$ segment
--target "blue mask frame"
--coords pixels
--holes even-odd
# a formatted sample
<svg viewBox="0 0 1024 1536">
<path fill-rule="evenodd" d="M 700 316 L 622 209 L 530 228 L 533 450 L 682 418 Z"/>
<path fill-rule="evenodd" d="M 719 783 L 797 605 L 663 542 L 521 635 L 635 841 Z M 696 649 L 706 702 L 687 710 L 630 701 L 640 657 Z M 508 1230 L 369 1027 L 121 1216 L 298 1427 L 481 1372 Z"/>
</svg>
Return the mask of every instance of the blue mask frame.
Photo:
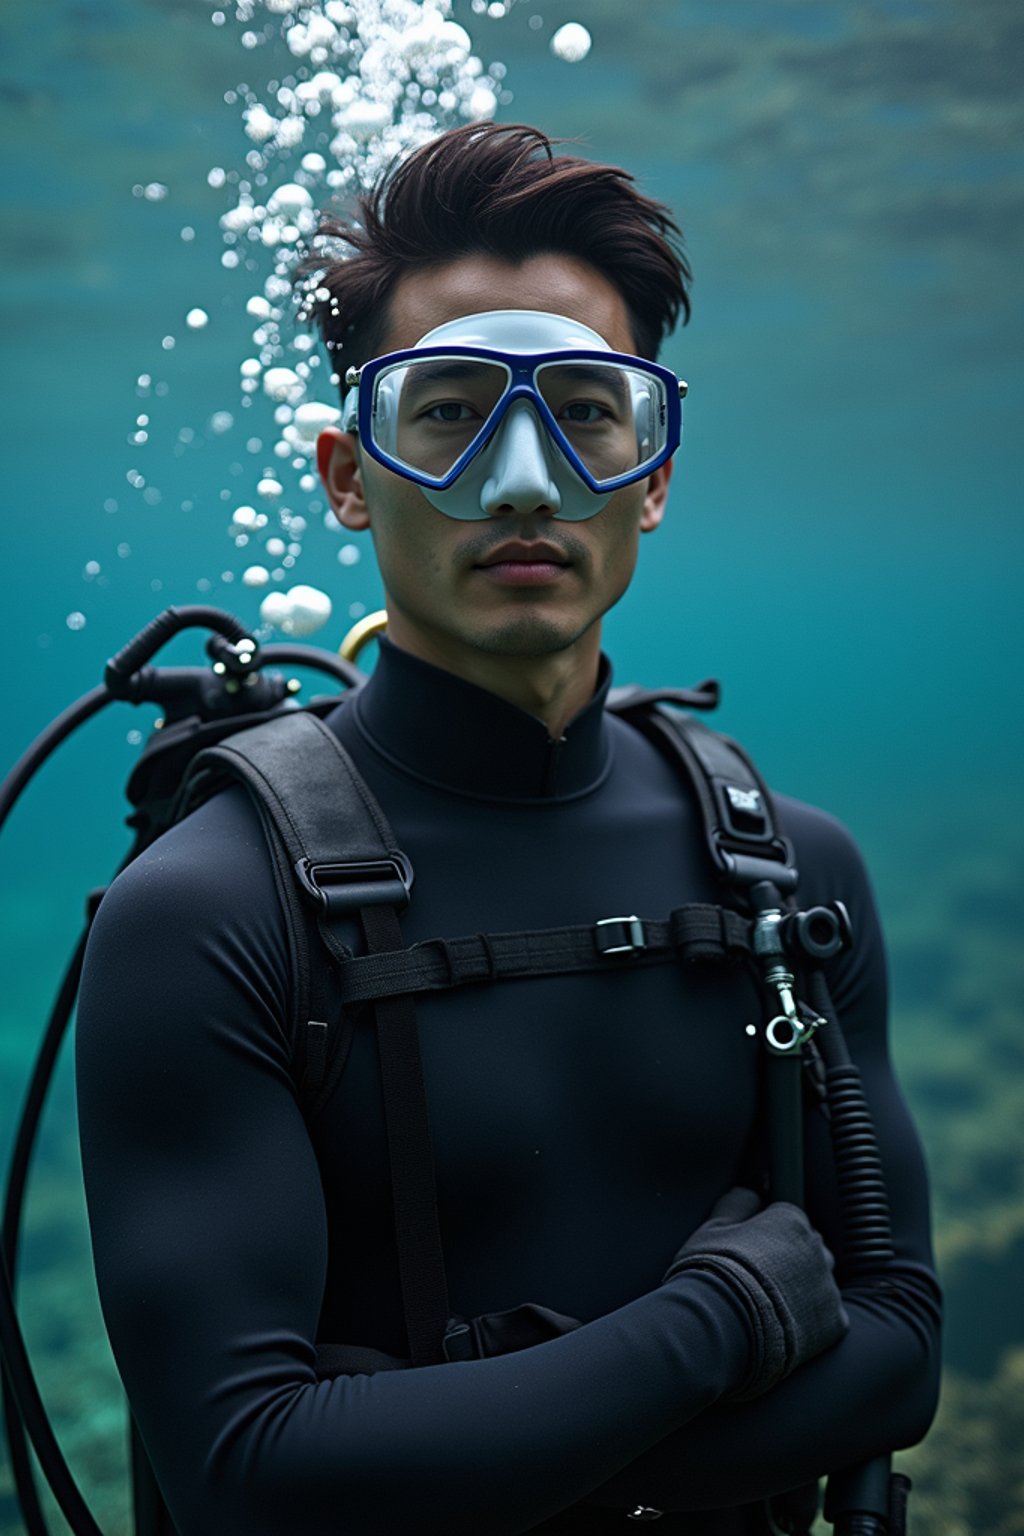
<svg viewBox="0 0 1024 1536">
<path fill-rule="evenodd" d="M 509 409 L 520 399 L 530 402 L 553 443 L 588 490 L 603 496 L 645 478 L 672 457 L 680 445 L 682 425 L 682 399 L 688 387 L 671 370 L 643 358 L 607 350 L 572 348 L 524 353 L 455 344 L 414 347 L 390 353 L 347 371 L 346 384 L 358 390 L 357 428 L 361 444 L 367 453 L 384 467 L 429 490 L 446 491 L 494 437 Z M 496 362 L 508 368 L 512 382 L 469 445 L 442 478 L 434 477 L 406 465 L 379 448 L 372 436 L 372 404 L 377 376 L 385 369 L 406 361 L 422 361 L 431 357 L 464 357 Z M 596 481 L 569 442 L 533 380 L 539 365 L 561 362 L 591 361 L 605 365 L 615 363 L 648 371 L 665 386 L 666 438 L 664 446 L 643 465 L 602 482 Z M 345 425 L 351 431 L 353 412 L 347 407 Z"/>
</svg>

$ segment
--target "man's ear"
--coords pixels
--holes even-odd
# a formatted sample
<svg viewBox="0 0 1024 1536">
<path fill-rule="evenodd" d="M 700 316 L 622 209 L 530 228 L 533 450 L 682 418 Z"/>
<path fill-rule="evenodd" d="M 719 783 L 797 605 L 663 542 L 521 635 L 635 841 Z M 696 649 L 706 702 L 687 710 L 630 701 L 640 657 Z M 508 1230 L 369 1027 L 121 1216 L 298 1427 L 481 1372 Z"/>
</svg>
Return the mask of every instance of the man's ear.
<svg viewBox="0 0 1024 1536">
<path fill-rule="evenodd" d="M 640 524 L 641 532 L 649 532 L 658 527 L 662 520 L 666 509 L 669 485 L 675 461 L 669 460 L 650 475 L 648 482 Z"/>
<path fill-rule="evenodd" d="M 318 435 L 316 450 L 318 470 L 330 505 L 338 521 L 353 532 L 367 529 L 370 521 L 365 502 L 356 436 L 331 426 Z"/>
</svg>

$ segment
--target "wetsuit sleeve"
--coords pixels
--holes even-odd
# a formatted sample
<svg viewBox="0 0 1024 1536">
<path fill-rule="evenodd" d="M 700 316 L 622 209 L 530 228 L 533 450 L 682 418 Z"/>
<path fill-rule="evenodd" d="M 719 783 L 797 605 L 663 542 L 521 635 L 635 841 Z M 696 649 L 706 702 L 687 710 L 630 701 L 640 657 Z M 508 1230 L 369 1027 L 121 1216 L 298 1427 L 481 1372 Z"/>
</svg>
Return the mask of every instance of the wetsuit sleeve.
<svg viewBox="0 0 1024 1536">
<path fill-rule="evenodd" d="M 927 1179 L 918 1137 L 892 1070 L 888 1049 L 886 957 L 875 904 L 861 857 L 848 833 L 830 818 L 807 807 L 791 807 L 790 822 L 802 870 L 801 897 L 809 904 L 842 896 L 850 911 L 856 941 L 853 950 L 832 965 L 827 979 L 852 1059 L 858 1065 L 875 1126 L 888 1187 L 895 1253 L 892 1265 L 843 1289 L 851 1330 L 839 1344 L 800 1369 L 768 1394 L 748 1404 L 711 1409 L 594 1494 L 594 1502 L 620 1504 L 630 1498 L 665 1509 L 717 1508 L 754 1500 L 793 1488 L 831 1471 L 914 1444 L 924 1436 L 935 1412 L 940 1370 L 940 1296 L 932 1260 Z M 827 1123 L 820 1111 L 811 1111 L 806 1126 L 807 1204 L 813 1221 L 834 1253 L 841 1254 L 843 1244 Z"/>
<path fill-rule="evenodd" d="M 105 1319 L 129 1400 L 180 1536 L 244 1532 L 249 1536 L 369 1536 L 373 1533 L 497 1536 L 526 1530 L 587 1492 L 710 1405 L 750 1367 L 747 1322 L 729 1288 L 710 1274 L 689 1273 L 560 1339 L 502 1358 L 325 1381 L 316 1378 L 314 1344 L 325 1279 L 327 1236 L 321 1180 L 292 1084 L 285 1031 L 289 969 L 286 938 L 254 821 L 224 796 L 165 837 L 115 882 L 103 902 L 90 943 L 80 1005 L 77 1047 L 81 1141 L 96 1269 Z"/>
</svg>

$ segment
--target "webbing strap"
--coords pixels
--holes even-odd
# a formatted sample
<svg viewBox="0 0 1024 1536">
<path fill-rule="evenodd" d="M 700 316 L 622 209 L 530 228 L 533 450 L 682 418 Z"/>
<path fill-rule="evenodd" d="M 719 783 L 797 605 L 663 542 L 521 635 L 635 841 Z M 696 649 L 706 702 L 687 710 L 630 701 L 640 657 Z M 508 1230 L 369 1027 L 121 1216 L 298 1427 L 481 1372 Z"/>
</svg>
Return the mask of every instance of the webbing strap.
<svg viewBox="0 0 1024 1536">
<path fill-rule="evenodd" d="M 198 755 L 182 793 L 182 808 L 190 808 L 228 779 L 244 783 L 257 806 L 275 856 L 275 868 L 299 961 L 299 990 L 317 996 L 323 969 L 306 953 L 306 924 L 295 895 L 298 886 L 318 913 L 318 928 L 329 949 L 337 955 L 341 947 L 330 926 L 334 917 L 358 912 L 370 954 L 402 948 L 402 938 L 396 908 L 405 904 L 413 875 L 384 815 L 337 737 L 315 716 L 296 712 L 247 730 Z M 418 1366 L 441 1362 L 448 1317 L 447 1286 L 440 1235 L 428 1114 L 413 999 L 409 994 L 381 997 L 374 1008 L 385 1112 L 400 1279 L 410 1358 Z M 319 1014 L 305 1022 L 307 1077 L 314 1087 L 324 1079 L 331 1021 Z"/>
<path fill-rule="evenodd" d="M 626 918 L 608 919 L 594 924 L 527 932 L 479 934 L 420 942 L 410 947 L 345 958 L 340 970 L 339 995 L 344 1005 L 397 995 L 450 989 L 468 984 L 515 978 L 614 970 L 679 959 L 685 963 L 721 963 L 751 952 L 751 923 L 737 911 L 710 904 L 693 904 L 673 910 L 668 920 Z"/>
<path fill-rule="evenodd" d="M 443 1361 L 443 1341 L 449 1318 L 448 1294 L 439 1223 L 432 1145 L 413 997 L 407 994 L 379 998 L 374 1006 L 389 1155 L 397 1248 L 409 1354 L 413 1367 Z M 396 912 L 387 907 L 366 907 L 359 912 L 370 952 L 397 950 L 403 940 Z"/>
<path fill-rule="evenodd" d="M 314 715 L 296 711 L 242 732 L 197 756 L 183 791 L 187 808 L 230 777 L 245 783 L 264 816 L 270 820 L 282 842 L 293 870 L 309 897 L 328 911 L 354 910 L 381 900 L 404 905 L 412 875 L 383 813 L 335 734 Z"/>
</svg>

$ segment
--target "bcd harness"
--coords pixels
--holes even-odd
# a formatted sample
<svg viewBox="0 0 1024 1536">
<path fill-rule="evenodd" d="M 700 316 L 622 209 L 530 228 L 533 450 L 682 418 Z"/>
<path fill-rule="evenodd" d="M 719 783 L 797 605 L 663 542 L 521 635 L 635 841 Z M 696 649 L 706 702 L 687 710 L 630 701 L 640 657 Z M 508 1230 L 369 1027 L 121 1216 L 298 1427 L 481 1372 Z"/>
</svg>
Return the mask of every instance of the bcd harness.
<svg viewBox="0 0 1024 1536">
<path fill-rule="evenodd" d="M 850 1062 L 820 967 L 853 941 L 848 916 L 840 902 L 800 912 L 794 897 L 799 878 L 792 845 L 781 833 L 771 797 L 755 766 L 739 745 L 681 710 L 710 709 L 719 701 L 716 683 L 690 690 L 613 689 L 607 707 L 643 733 L 673 762 L 698 805 L 708 852 L 730 905 L 688 904 L 657 920 L 632 914 L 597 917 L 593 924 L 513 933 L 478 933 L 403 945 L 399 915 L 410 899 L 414 871 L 377 803 L 335 734 L 312 712 L 286 715 L 236 734 L 196 756 L 174 812 L 181 817 L 231 782 L 244 785 L 258 810 L 271 854 L 294 959 L 293 1039 L 296 1043 L 296 1077 L 309 1118 L 315 1116 L 336 1088 L 353 1034 L 343 1010 L 368 1003 L 373 1011 L 381 1077 L 408 1358 L 403 1361 L 364 1347 L 318 1343 L 317 1370 L 322 1377 L 474 1358 L 539 1342 L 576 1323 L 533 1304 L 469 1321 L 450 1315 L 426 1098 L 415 1012 L 416 994 L 518 978 L 611 970 L 660 963 L 746 963 L 753 968 L 770 1005 L 766 1029 L 770 1186 L 773 1198 L 803 1203 L 802 1106 L 804 1078 L 814 1078 L 829 1113 L 846 1241 L 837 1263 L 843 1280 L 884 1266 L 893 1256 L 883 1173 L 857 1068 Z M 889 1479 L 886 1463 L 872 1464 L 873 1500 L 889 1513 Z M 357 917 L 366 951 L 358 956 L 345 941 Z"/>
<path fill-rule="evenodd" d="M 708 710 L 719 702 L 714 682 L 692 690 L 613 689 L 607 707 L 650 739 L 674 763 L 698 806 L 707 847 L 727 904 L 686 904 L 659 920 L 631 914 L 597 917 L 593 924 L 508 934 L 480 933 L 403 945 L 399 915 L 409 901 L 414 872 L 374 798 L 336 736 L 322 722 L 336 698 L 299 710 L 284 702 L 294 685 L 259 671 L 260 661 L 314 666 L 352 685 L 364 680 L 350 662 L 290 645 L 259 648 L 232 616 L 202 607 L 165 611 L 108 663 L 105 681 L 51 724 L 8 775 L 0 795 L 0 823 L 44 760 L 84 721 L 114 699 L 162 702 L 171 720 L 142 756 L 128 786 L 137 838 L 127 863 L 168 826 L 231 783 L 245 785 L 265 830 L 293 960 L 292 1033 L 296 1087 L 310 1122 L 335 1091 L 352 1040 L 351 1005 L 371 1006 L 378 1046 L 408 1359 L 397 1359 L 367 1348 L 318 1343 L 317 1370 L 322 1377 L 467 1359 L 521 1348 L 578 1324 L 534 1304 L 470 1321 L 450 1316 L 415 1006 L 416 993 L 532 976 L 608 971 L 660 963 L 748 963 L 767 997 L 769 1184 L 772 1198 L 803 1202 L 802 1083 L 812 1078 L 829 1117 L 845 1241 L 836 1266 L 842 1281 L 885 1267 L 893 1256 L 884 1178 L 865 1097 L 833 1013 L 820 966 L 853 941 L 841 903 L 799 911 L 793 847 L 780 831 L 770 795 L 752 762 L 737 744 L 681 710 Z M 76 1531 L 98 1533 L 48 1428 L 17 1326 L 10 1283 L 29 1157 L 53 1063 L 73 1005 L 86 941 L 83 935 L 63 983 L 40 1053 L 15 1146 L 5 1205 L 0 1293 L 8 1437 L 23 1514 L 32 1533 L 46 1529 L 28 1466 L 22 1415 L 65 1515 Z M 889 1478 L 887 1457 L 830 1479 L 826 1514 L 846 1536 L 901 1531 L 907 1479 Z M 172 1536 L 173 1528 L 133 1424 L 132 1455 L 137 1536 Z M 147 661 L 173 633 L 190 626 L 210 627 L 213 674 L 199 669 L 150 668 Z M 355 955 L 345 941 L 355 917 L 362 928 L 366 953 Z M 771 1531 L 804 1528 L 799 1519 L 788 1522 L 775 1507 L 767 1512 Z M 640 1506 L 635 1519 L 658 1516 Z"/>
</svg>

